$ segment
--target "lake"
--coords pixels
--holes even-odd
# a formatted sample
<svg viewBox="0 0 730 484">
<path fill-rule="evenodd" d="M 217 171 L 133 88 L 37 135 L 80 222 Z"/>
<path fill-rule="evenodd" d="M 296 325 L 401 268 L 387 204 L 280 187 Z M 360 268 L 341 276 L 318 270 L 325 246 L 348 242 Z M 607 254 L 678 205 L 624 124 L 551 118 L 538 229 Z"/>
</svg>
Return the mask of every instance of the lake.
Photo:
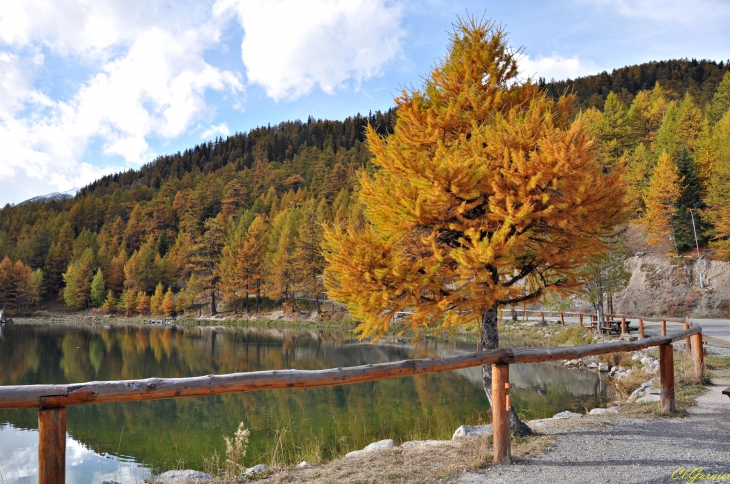
<svg viewBox="0 0 730 484">
<path fill-rule="evenodd" d="M 382 439 L 393 438 L 397 443 L 418 439 L 448 439 L 460 424 L 476 424 L 480 417 L 488 418 L 489 403 L 482 388 L 480 367 L 450 372 L 326 388 L 273 390 L 209 397 L 68 407 L 67 412 L 67 482 L 91 483 L 104 478 L 132 483 L 152 473 L 177 468 L 204 469 L 207 458 L 225 453 L 224 436 L 232 436 L 241 421 L 251 432 L 246 464 L 326 459 Z M 162 377 L 167 378 L 291 368 L 313 370 L 464 353 L 475 349 L 474 343 L 442 339 L 412 343 L 404 339 L 385 338 L 377 344 L 361 342 L 346 332 L 283 330 L 260 327 L 173 327 L 140 325 L 64 324 L 16 324 L 0 328 L 0 385 L 58 383 Z M 566 369 L 555 363 L 511 365 L 512 403 L 523 419 L 545 418 L 566 409 L 582 413 L 611 399 L 596 373 Z M 33 409 L 0 410 L 0 483 L 37 482 L 37 410 Z"/>
</svg>

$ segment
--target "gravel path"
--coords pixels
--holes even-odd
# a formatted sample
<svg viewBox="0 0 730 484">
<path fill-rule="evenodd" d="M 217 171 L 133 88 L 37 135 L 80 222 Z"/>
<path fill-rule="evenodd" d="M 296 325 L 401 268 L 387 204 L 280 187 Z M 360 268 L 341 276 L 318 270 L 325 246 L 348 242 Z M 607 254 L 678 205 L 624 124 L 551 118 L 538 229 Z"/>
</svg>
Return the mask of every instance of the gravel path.
<svg viewBox="0 0 730 484">
<path fill-rule="evenodd" d="M 557 441 L 549 450 L 532 460 L 507 466 L 492 466 L 481 472 L 463 474 L 454 481 L 462 484 L 493 483 L 642 483 L 687 482 L 679 479 L 672 480 L 672 474 L 679 466 L 690 470 L 701 466 L 705 473 L 730 473 L 730 399 L 720 392 L 730 384 L 730 380 L 717 379 L 708 392 L 697 399 L 697 405 L 689 409 L 687 418 L 658 418 L 645 420 L 639 419 L 582 417 L 571 430 L 556 430 Z M 703 480 L 694 482 L 719 482 L 730 483 L 730 478 L 723 481 Z"/>
</svg>

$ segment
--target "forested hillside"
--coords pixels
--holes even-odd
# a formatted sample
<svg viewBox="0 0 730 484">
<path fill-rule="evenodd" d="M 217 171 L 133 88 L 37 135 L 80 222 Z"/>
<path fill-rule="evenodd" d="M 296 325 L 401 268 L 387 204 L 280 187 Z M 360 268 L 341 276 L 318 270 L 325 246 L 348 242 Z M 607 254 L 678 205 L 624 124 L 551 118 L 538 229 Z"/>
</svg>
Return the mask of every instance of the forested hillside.
<svg viewBox="0 0 730 484">
<path fill-rule="evenodd" d="M 358 170 L 373 170 L 364 140 L 364 127 L 370 123 L 383 135 L 393 129 L 397 112 L 390 111 L 338 121 L 306 120 L 258 128 L 160 158 L 142 168 L 108 176 L 83 188 L 74 199 L 6 206 L 0 212 L 0 304 L 21 315 L 59 298 L 72 309 L 97 307 L 106 312 L 173 315 L 205 306 L 205 311 L 256 311 L 262 296 L 291 308 L 294 294 L 318 301 L 323 293 L 321 278 L 323 259 L 319 250 L 323 225 L 361 218 L 355 196 Z M 717 258 L 730 259 L 730 76 L 727 65 L 709 62 L 672 61 L 646 64 L 573 81 L 540 85 L 551 94 L 571 89 L 579 96 L 576 116 L 583 116 L 595 135 L 598 154 L 607 171 L 625 163 L 634 220 L 646 224 L 651 240 L 673 240 L 677 253 L 694 246 L 693 214 L 701 245 L 709 245 Z"/>
</svg>

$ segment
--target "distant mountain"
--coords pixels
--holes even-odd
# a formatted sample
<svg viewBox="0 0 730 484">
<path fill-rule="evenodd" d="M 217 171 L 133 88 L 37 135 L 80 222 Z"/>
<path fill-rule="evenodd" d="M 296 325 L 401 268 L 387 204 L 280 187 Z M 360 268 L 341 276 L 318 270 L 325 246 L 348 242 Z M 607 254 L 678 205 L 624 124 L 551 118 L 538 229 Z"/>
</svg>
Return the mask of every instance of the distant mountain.
<svg viewBox="0 0 730 484">
<path fill-rule="evenodd" d="M 37 196 L 24 201 L 17 204 L 16 206 L 20 206 L 32 203 L 40 202 L 44 203 L 66 199 L 74 198 L 80 189 L 75 187 L 69 190 L 62 192 L 55 192 L 45 195 Z"/>
<path fill-rule="evenodd" d="M 635 95 L 642 90 L 651 90 L 657 82 L 675 99 L 681 99 L 688 91 L 698 105 L 703 106 L 710 101 L 725 73 L 730 71 L 730 61 L 721 61 L 677 59 L 679 60 L 654 61 L 616 69 L 609 73 L 605 71 L 599 74 L 580 78 L 557 81 L 540 78 L 538 82 L 541 88 L 547 91 L 554 99 L 569 91 L 577 95 L 579 106 L 583 108 L 595 107 L 601 110 L 609 93 L 613 92 L 625 103 L 629 104 Z"/>
</svg>

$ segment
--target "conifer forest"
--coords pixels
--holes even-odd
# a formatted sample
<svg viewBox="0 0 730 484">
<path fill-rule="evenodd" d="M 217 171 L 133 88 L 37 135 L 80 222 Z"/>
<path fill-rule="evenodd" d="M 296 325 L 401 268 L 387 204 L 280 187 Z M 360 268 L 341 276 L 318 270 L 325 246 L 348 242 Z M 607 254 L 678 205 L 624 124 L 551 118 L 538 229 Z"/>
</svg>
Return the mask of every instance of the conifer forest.
<svg viewBox="0 0 730 484">
<path fill-rule="evenodd" d="M 106 176 L 82 188 L 74 198 L 6 205 L 0 212 L 0 303 L 8 312 L 21 315 L 61 302 L 73 311 L 96 308 L 99 312 L 131 315 L 254 313 L 273 304 L 294 311 L 301 300 L 320 311 L 325 292 L 323 273 L 326 263 L 322 248 L 326 231 L 346 227 L 367 238 L 370 228 L 363 199 L 375 197 L 388 186 L 373 186 L 371 178 L 383 168 L 372 160 L 388 154 L 373 143 L 394 131 L 403 103 L 392 109 L 335 121 L 315 119 L 288 121 L 213 140 L 177 153 L 162 156 L 138 169 Z M 557 82 L 540 79 L 522 90 L 530 97 L 543 96 L 539 109 L 555 109 L 571 118 L 554 122 L 567 126 L 579 119 L 590 140 L 613 192 L 622 194 L 631 221 L 645 226 L 649 244 L 671 240 L 674 253 L 681 254 L 695 247 L 695 226 L 699 245 L 716 259 L 730 260 L 730 64 L 687 59 L 646 63 L 579 79 Z M 558 105 L 567 98 L 570 109 Z"/>
</svg>

